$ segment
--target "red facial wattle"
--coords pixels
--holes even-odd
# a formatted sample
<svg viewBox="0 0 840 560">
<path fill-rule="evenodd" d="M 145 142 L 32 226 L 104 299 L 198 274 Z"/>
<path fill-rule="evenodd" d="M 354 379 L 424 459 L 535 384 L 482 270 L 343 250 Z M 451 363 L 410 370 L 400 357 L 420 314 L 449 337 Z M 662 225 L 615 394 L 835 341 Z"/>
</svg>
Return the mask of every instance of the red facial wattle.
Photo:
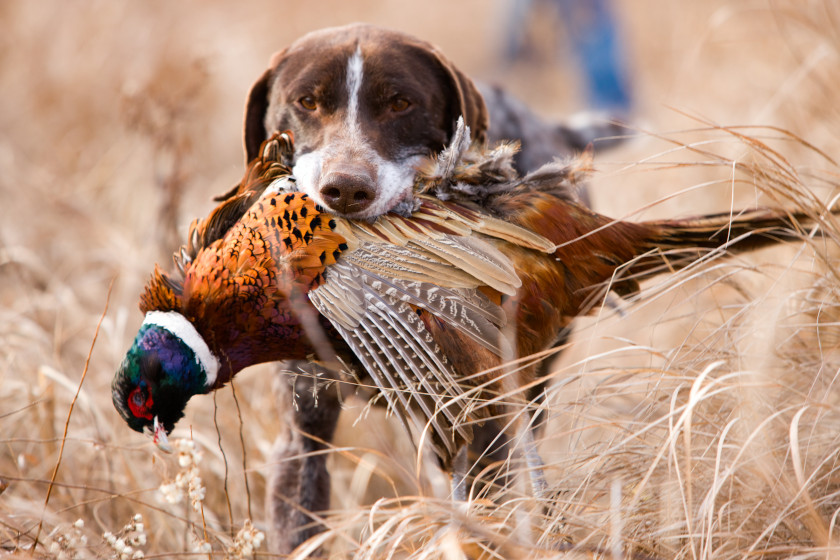
<svg viewBox="0 0 840 560">
<path fill-rule="evenodd" d="M 149 420 L 154 419 L 151 410 L 153 402 L 150 394 L 147 394 L 145 387 L 138 386 L 132 390 L 132 391 L 129 395 L 127 404 L 132 414 L 136 417 L 141 418 L 145 418 Z"/>
</svg>

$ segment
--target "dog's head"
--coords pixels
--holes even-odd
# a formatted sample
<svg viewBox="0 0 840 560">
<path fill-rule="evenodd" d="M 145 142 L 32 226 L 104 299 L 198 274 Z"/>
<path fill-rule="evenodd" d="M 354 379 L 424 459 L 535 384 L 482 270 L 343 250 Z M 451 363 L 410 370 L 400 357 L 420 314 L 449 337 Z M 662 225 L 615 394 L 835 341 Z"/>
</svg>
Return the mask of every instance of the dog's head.
<svg viewBox="0 0 840 560">
<path fill-rule="evenodd" d="M 294 171 L 299 188 L 332 211 L 354 218 L 373 218 L 392 209 L 410 195 L 417 162 L 443 148 L 453 134 L 458 117 L 463 116 L 476 140 L 483 141 L 488 124 L 487 109 L 475 85 L 432 45 L 405 34 L 361 24 L 312 32 L 273 57 L 269 68 L 252 87 L 246 107 L 244 141 L 248 161 L 257 156 L 261 142 L 274 132 L 288 129 L 294 133 L 296 148 Z"/>
</svg>

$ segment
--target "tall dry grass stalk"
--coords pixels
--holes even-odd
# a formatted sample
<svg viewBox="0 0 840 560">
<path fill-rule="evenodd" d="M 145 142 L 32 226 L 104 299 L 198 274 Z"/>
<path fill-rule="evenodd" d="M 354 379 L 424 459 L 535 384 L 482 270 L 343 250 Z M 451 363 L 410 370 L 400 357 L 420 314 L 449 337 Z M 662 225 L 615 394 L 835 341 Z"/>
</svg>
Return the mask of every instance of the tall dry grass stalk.
<svg viewBox="0 0 840 560">
<path fill-rule="evenodd" d="M 361 399 L 349 399 L 330 458 L 334 492 L 328 530 L 296 553 L 360 558 L 496 558 L 619 557 L 691 559 L 830 558 L 837 556 L 839 414 L 840 308 L 836 262 L 839 228 L 827 211 L 838 191 L 840 51 L 840 10 L 830 0 L 673 3 L 661 0 L 618 3 L 634 63 L 640 115 L 647 132 L 620 152 L 599 158 L 592 193 L 597 209 L 617 217 L 681 216 L 761 204 L 803 210 L 820 219 L 819 236 L 802 231 L 803 242 L 734 259 L 714 256 L 676 276 L 645 286 L 640 301 L 612 301 L 595 316 L 578 320 L 568 347 L 553 361 L 539 448 L 546 462 L 551 497 L 539 503 L 528 493 L 521 462 L 511 459 L 496 486 L 473 485 L 471 502 L 456 505 L 447 500 L 448 482 L 428 457 L 416 457 L 397 424 Z M 352 10 L 337 1 L 325 17 L 286 5 L 254 4 L 249 11 L 214 2 L 120 4 L 93 1 L 82 4 L 4 2 L 0 11 L 0 320 L 0 557 L 91 558 L 248 556 L 263 553 L 264 495 L 274 439 L 289 436 L 285 403 L 274 396 L 275 368 L 257 367 L 237 378 L 236 386 L 192 403 L 174 435 L 186 442 L 180 455 L 165 456 L 123 425 L 111 407 L 109 382 L 140 321 L 136 298 L 155 261 L 166 259 L 191 218 L 207 213 L 210 196 L 225 191 L 241 174 L 239 124 L 245 93 L 271 53 L 307 29 L 362 18 L 430 37 L 472 74 L 493 74 L 495 43 L 484 34 L 492 14 L 482 2 L 453 6 L 442 1 L 409 7 L 362 1 Z M 542 67 L 511 70 L 509 84 L 543 109 L 560 113 L 571 107 L 551 102 L 565 86 Z M 476 27 L 447 31 L 428 13 L 479 14 Z M 111 281 L 111 301 L 92 345 Z"/>
</svg>

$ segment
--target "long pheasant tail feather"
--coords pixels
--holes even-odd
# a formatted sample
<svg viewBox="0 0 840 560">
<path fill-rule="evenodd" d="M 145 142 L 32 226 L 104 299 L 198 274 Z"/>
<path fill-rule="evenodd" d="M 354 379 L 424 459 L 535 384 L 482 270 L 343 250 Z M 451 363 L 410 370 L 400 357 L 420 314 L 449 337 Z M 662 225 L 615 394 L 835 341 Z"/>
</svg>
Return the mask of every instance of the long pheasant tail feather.
<svg viewBox="0 0 840 560">
<path fill-rule="evenodd" d="M 765 209 L 743 213 L 733 218 L 731 213 L 721 213 L 697 219 L 676 220 L 660 222 L 666 232 L 658 242 L 662 246 L 673 244 L 680 246 L 692 245 L 697 247 L 713 249 L 719 247 L 724 247 L 731 252 L 750 251 L 781 242 L 802 239 L 808 229 L 814 225 L 810 216 L 800 213 L 789 214 Z"/>
<path fill-rule="evenodd" d="M 745 253 L 787 241 L 802 240 L 814 223 L 812 217 L 803 213 L 788 213 L 764 209 L 760 209 L 740 214 L 734 218 L 730 213 L 715 214 L 696 219 L 666 220 L 646 223 L 652 233 L 645 244 L 650 251 L 631 263 L 625 271 L 624 277 L 640 281 L 666 271 L 674 271 L 690 265 L 705 251 L 724 250 L 729 254 Z"/>
</svg>

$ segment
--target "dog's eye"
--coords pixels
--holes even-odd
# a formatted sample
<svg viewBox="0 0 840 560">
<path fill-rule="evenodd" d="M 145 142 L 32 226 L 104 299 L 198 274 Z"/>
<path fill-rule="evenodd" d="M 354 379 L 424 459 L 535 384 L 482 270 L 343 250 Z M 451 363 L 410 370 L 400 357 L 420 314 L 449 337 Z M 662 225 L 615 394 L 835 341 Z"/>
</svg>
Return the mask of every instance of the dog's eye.
<svg viewBox="0 0 840 560">
<path fill-rule="evenodd" d="M 400 113 L 404 112 L 410 108 L 411 104 L 408 100 L 402 97 L 393 97 L 390 102 L 390 110 L 396 113 Z"/>
<path fill-rule="evenodd" d="M 308 111 L 313 111 L 317 109 L 317 103 L 314 97 L 310 96 L 303 96 L 298 101 L 299 105 L 304 109 Z"/>
</svg>

